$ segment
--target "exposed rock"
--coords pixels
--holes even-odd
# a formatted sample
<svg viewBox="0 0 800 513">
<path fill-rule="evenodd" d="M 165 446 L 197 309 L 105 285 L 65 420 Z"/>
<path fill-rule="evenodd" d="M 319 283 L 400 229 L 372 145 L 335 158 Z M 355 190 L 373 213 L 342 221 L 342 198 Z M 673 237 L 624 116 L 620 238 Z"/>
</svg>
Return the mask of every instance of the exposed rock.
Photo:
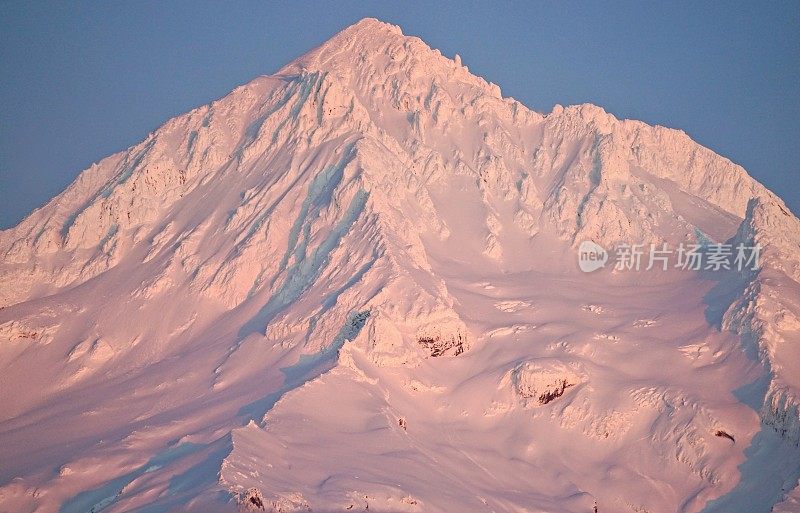
<svg viewBox="0 0 800 513">
<path fill-rule="evenodd" d="M 531 400 L 536 405 L 545 405 L 562 396 L 568 388 L 578 385 L 584 381 L 582 375 L 568 365 L 556 360 L 543 359 L 526 362 L 519 365 L 512 371 L 511 376 L 514 389 L 519 396 L 526 400 Z"/>
</svg>

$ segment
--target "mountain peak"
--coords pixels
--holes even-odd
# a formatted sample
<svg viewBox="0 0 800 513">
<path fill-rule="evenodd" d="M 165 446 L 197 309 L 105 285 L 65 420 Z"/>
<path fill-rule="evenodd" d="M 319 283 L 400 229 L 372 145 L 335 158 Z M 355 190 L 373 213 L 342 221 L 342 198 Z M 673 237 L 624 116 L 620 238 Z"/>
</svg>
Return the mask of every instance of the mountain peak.
<svg viewBox="0 0 800 513">
<path fill-rule="evenodd" d="M 340 31 L 316 48 L 310 51 L 286 66 L 282 71 L 292 71 L 298 67 L 315 71 L 324 70 L 325 65 L 337 61 L 336 56 L 349 55 L 353 56 L 374 53 L 376 49 L 383 49 L 393 45 L 402 45 L 406 40 L 415 39 L 404 35 L 400 27 L 372 18 L 364 18 Z"/>
<path fill-rule="evenodd" d="M 366 48 L 387 43 L 398 43 L 412 37 L 404 35 L 400 27 L 371 17 L 367 17 L 343 29 L 320 46 L 319 48 L 349 46 Z"/>
<path fill-rule="evenodd" d="M 351 25 L 339 32 L 340 35 L 352 35 L 369 34 L 371 37 L 377 33 L 384 32 L 402 36 L 403 35 L 402 30 L 399 26 L 388 23 L 372 17 L 366 17 Z"/>
<path fill-rule="evenodd" d="M 372 18 L 365 18 L 344 29 L 319 46 L 293 61 L 279 71 L 278 75 L 291 76 L 306 72 L 321 72 L 348 82 L 353 90 L 378 84 L 395 83 L 395 89 L 407 92 L 420 88 L 429 88 L 432 83 L 458 82 L 471 88 L 476 87 L 481 91 L 499 98 L 500 92 L 498 87 L 470 73 L 458 55 L 451 59 L 429 46 L 419 37 L 403 34 L 400 27 Z"/>
</svg>

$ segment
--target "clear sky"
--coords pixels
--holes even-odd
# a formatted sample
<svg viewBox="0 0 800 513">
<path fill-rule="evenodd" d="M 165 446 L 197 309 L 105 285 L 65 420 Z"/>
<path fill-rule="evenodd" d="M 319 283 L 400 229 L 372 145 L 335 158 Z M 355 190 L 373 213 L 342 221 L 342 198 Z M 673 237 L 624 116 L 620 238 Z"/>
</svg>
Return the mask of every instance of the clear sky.
<svg viewBox="0 0 800 513">
<path fill-rule="evenodd" d="M 0 227 L 9 227 L 62 190 L 84 168 L 103 157 L 138 142 L 167 119 L 226 94 L 232 88 L 262 74 L 269 74 L 362 17 L 371 16 L 402 26 L 404 33 L 418 36 L 450 57 L 458 52 L 470 70 L 501 86 L 505 96 L 512 96 L 539 112 L 549 112 L 554 104 L 596 103 L 615 115 L 683 129 L 702 144 L 744 166 L 756 178 L 784 198 L 796 214 L 800 208 L 800 2 L 604 2 L 444 3 L 366 2 L 296 3 L 172 1 L 166 2 L 16 2 L 0 1 Z"/>
</svg>

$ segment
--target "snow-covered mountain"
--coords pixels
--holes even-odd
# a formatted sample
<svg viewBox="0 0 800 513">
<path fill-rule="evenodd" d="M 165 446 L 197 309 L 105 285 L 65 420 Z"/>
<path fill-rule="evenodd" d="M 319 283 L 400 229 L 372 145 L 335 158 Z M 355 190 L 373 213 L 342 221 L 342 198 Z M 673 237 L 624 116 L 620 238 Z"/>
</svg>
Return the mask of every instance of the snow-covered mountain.
<svg viewBox="0 0 800 513">
<path fill-rule="evenodd" d="M 800 223 L 783 202 L 736 165 L 674 130 L 616 118 L 593 105 L 571 106 L 542 115 L 501 94 L 500 89 L 392 25 L 366 18 L 271 76 L 260 77 L 220 99 L 169 121 L 136 146 L 92 165 L 66 190 L 0 238 L 0 512 L 316 511 L 452 512 L 753 512 L 798 511 L 800 463 Z M 587 239 L 599 245 L 721 243 L 761 247 L 760 269 L 694 271 L 677 268 L 580 272 L 576 248 Z"/>
</svg>

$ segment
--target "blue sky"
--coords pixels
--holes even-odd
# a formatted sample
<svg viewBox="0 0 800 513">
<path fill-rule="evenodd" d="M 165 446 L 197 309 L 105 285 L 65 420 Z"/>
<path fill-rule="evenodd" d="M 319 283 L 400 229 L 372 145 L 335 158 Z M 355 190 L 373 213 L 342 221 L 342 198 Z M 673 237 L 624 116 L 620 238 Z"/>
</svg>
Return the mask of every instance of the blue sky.
<svg viewBox="0 0 800 513">
<path fill-rule="evenodd" d="M 9 227 L 66 187 L 82 169 L 105 156 L 136 143 L 169 118 L 221 96 L 258 75 L 270 73 L 366 15 L 394 23 L 450 56 L 459 53 L 470 70 L 500 85 L 504 92 L 536 110 L 547 113 L 553 105 L 592 102 L 616 115 L 683 129 L 700 143 L 744 166 L 752 175 L 783 197 L 796 214 L 800 207 L 800 2 L 612 2 L 438 3 L 291 3 L 174 1 L 173 2 L 0 2 L 0 227 Z"/>
</svg>

